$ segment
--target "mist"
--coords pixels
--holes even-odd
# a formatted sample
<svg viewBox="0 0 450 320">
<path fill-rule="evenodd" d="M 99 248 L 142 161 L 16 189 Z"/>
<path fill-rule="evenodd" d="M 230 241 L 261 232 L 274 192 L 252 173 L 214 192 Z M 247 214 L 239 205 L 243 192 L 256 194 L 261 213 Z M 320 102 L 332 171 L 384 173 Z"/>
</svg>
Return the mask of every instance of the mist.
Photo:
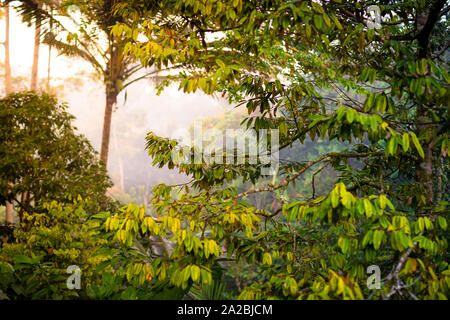
<svg viewBox="0 0 450 320">
<path fill-rule="evenodd" d="M 108 171 L 115 185 L 112 195 L 120 198 L 120 194 L 124 192 L 138 193 L 138 189 L 143 187 L 146 191 L 141 189 L 140 193 L 148 193 L 156 184 L 163 183 L 169 184 L 185 182 L 188 178 L 184 175 L 179 174 L 177 170 L 170 170 L 166 168 L 158 168 L 151 165 L 152 160 L 148 155 L 145 149 L 145 137 L 150 131 L 160 136 L 169 137 L 178 129 L 188 129 L 196 119 L 207 118 L 218 116 L 226 109 L 231 107 L 226 100 L 199 93 L 191 94 L 184 94 L 178 91 L 178 84 L 171 85 L 158 96 L 153 82 L 145 80 L 132 84 L 125 92 L 120 95 L 113 115 L 108 165 Z M 100 149 L 104 108 L 104 90 L 99 84 L 89 81 L 79 90 L 72 90 L 67 93 L 64 99 L 71 107 L 67 110 L 76 117 L 74 124 L 80 133 L 85 135 L 98 152 Z"/>
<path fill-rule="evenodd" d="M 171 184 L 186 181 L 187 177 L 174 170 L 153 167 L 145 149 L 145 136 L 151 131 L 161 136 L 168 137 L 176 130 L 182 128 L 188 129 L 195 119 L 218 116 L 227 108 L 231 107 L 225 99 L 209 96 L 198 92 L 194 94 L 185 94 L 178 90 L 178 84 L 172 84 L 158 96 L 153 80 L 145 79 L 133 83 L 119 95 L 113 116 L 107 168 L 114 185 L 109 195 L 124 202 L 132 201 L 138 204 L 144 203 L 152 188 L 159 183 Z M 90 65 L 81 59 L 63 56 L 52 50 L 50 54 L 50 87 L 60 100 L 68 105 L 68 112 L 76 117 L 74 124 L 80 134 L 84 134 L 99 153 L 100 149 L 105 103 L 105 89 L 100 80 L 96 78 Z M 34 38 L 34 29 L 25 25 L 15 11 L 11 9 L 10 28 L 11 67 L 15 91 L 29 90 Z M 39 88 L 44 91 L 48 76 L 49 58 L 49 47 L 41 44 L 39 62 Z M 0 38 L 4 37 L 4 20 L 0 24 Z M 0 49 L 0 61 L 4 60 L 4 51 Z"/>
</svg>

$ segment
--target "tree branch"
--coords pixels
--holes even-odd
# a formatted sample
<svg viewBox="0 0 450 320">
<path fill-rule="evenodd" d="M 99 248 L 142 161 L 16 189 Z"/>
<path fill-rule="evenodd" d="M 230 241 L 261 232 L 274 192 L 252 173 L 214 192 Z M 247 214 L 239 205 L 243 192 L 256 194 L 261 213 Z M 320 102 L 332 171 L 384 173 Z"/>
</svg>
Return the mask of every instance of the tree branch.
<svg viewBox="0 0 450 320">
<path fill-rule="evenodd" d="M 332 152 L 323 155 L 315 160 L 309 162 L 295 174 L 289 177 L 284 180 L 280 184 L 276 185 L 269 184 L 268 187 L 252 189 L 238 194 L 236 198 L 244 197 L 250 194 L 269 191 L 273 191 L 287 186 L 291 182 L 296 179 L 307 170 L 316 164 L 329 158 L 338 157 L 353 158 L 357 158 L 370 156 L 375 155 L 382 155 L 385 153 L 383 152 L 355 153 L 346 153 Z"/>
</svg>

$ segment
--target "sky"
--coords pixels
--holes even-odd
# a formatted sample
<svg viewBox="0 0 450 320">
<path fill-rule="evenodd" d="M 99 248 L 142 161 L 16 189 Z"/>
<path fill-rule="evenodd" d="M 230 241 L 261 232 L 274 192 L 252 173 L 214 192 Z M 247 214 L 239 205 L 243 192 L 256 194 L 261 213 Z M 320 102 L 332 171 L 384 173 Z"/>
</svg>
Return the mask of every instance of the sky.
<svg viewBox="0 0 450 320">
<path fill-rule="evenodd" d="M 230 107 L 226 101 L 199 93 L 185 94 L 177 90 L 177 85 L 170 86 L 158 96 L 153 84 L 147 80 L 142 80 L 128 87 L 126 100 L 123 92 L 119 97 L 116 110 L 113 114 L 112 130 L 116 140 L 111 139 L 108 169 L 115 183 L 119 181 L 119 166 L 118 157 L 120 157 L 123 167 L 124 174 L 129 182 L 128 186 L 139 182 L 142 175 L 136 167 L 141 166 L 153 172 L 158 169 L 149 169 L 150 159 L 141 154 L 141 162 L 136 163 L 136 154 L 143 152 L 145 145 L 145 136 L 148 130 L 167 137 L 178 128 L 188 128 L 194 120 L 198 118 L 219 116 L 225 109 Z M 70 106 L 69 110 L 76 118 L 75 125 L 82 134 L 86 135 L 95 149 L 99 152 L 104 110 L 104 89 L 100 83 L 96 83 L 85 76 L 93 71 L 87 63 L 81 60 L 59 56 L 53 49 L 51 59 L 51 79 L 61 78 L 63 82 L 69 83 L 69 78 L 79 78 L 83 84 L 76 86 L 67 86 L 62 96 L 64 101 Z M 33 58 L 34 30 L 22 23 L 20 18 L 14 11 L 10 9 L 10 50 L 12 75 L 29 77 Z M 48 47 L 41 44 L 39 62 L 39 78 L 47 78 Z M 5 26 L 3 18 L 0 23 L 0 41 L 4 41 Z M 0 61 L 4 61 L 4 50 L 0 47 Z"/>
</svg>

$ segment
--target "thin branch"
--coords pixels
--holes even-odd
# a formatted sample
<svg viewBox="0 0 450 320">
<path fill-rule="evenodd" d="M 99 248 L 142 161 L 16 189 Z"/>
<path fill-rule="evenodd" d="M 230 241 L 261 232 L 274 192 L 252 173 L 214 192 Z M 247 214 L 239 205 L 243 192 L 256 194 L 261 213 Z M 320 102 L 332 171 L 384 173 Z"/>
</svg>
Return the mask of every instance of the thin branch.
<svg viewBox="0 0 450 320">
<path fill-rule="evenodd" d="M 315 191 L 316 193 L 315 186 L 315 178 L 317 174 L 318 174 L 325 168 L 330 164 L 328 163 L 325 165 L 317 171 L 312 175 L 312 199 L 316 198 L 315 197 Z"/>
<path fill-rule="evenodd" d="M 246 191 L 241 193 L 236 196 L 236 198 L 244 197 L 250 194 L 269 191 L 273 191 L 287 186 L 288 184 L 296 179 L 307 170 L 316 164 L 329 158 L 337 157 L 356 158 L 365 157 L 375 155 L 381 155 L 385 153 L 383 152 L 356 153 L 346 153 L 332 152 L 323 155 L 315 160 L 309 162 L 295 174 L 283 180 L 280 184 L 276 185 L 269 184 L 267 187 L 261 188 L 257 188 Z"/>
<path fill-rule="evenodd" d="M 183 65 L 181 63 L 180 65 L 176 65 L 172 67 L 170 67 L 163 69 L 159 70 L 155 70 L 137 78 L 130 81 L 123 86 L 122 89 L 124 89 L 133 83 L 148 77 L 152 75 L 160 72 L 167 71 L 179 68 Z"/>
<path fill-rule="evenodd" d="M 436 59 L 437 58 L 445 52 L 450 46 L 450 41 L 447 42 L 447 43 L 442 49 L 435 53 L 432 57 L 432 59 Z"/>
</svg>

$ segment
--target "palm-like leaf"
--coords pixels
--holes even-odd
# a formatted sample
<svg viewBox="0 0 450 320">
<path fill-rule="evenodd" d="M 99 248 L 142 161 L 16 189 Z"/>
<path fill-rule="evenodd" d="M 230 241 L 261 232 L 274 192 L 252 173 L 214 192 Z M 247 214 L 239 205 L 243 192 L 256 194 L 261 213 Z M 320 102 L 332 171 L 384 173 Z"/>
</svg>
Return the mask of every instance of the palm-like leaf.
<svg viewBox="0 0 450 320">
<path fill-rule="evenodd" d="M 89 51 L 81 49 L 80 46 L 70 44 L 56 39 L 56 35 L 51 32 L 47 32 L 42 42 L 53 47 L 61 54 L 65 55 L 69 57 L 78 57 L 83 59 L 90 63 L 100 74 L 103 72 L 104 68 L 101 64 Z"/>
</svg>

